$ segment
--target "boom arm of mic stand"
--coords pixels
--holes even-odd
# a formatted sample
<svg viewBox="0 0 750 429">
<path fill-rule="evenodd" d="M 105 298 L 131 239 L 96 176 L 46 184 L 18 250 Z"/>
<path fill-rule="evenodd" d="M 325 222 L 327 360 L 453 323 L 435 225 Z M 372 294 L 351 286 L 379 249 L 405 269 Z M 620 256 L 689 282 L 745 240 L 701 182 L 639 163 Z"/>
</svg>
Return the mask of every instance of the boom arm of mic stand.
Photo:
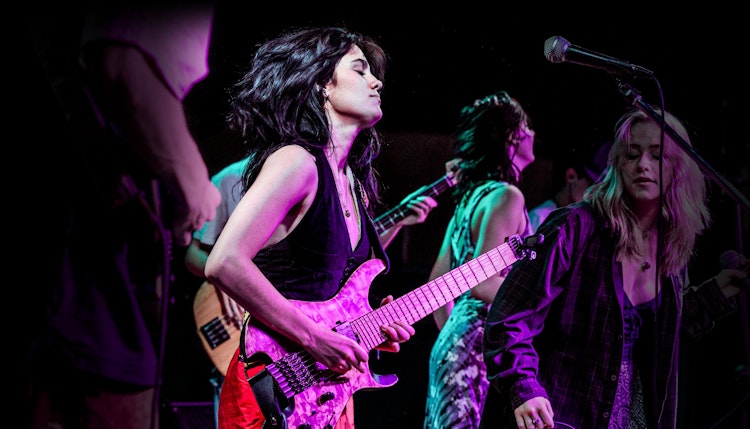
<svg viewBox="0 0 750 429">
<path fill-rule="evenodd" d="M 728 181 L 722 176 L 696 152 L 694 148 L 690 145 L 668 124 L 664 123 L 664 129 L 675 142 L 698 164 L 702 171 L 710 177 L 715 182 L 731 197 L 746 210 L 750 213 L 750 201 L 744 196 Z M 650 105 L 644 103 L 640 94 L 633 86 L 616 78 L 620 92 L 634 105 L 659 123 L 662 123 L 662 116 L 655 111 Z"/>
</svg>

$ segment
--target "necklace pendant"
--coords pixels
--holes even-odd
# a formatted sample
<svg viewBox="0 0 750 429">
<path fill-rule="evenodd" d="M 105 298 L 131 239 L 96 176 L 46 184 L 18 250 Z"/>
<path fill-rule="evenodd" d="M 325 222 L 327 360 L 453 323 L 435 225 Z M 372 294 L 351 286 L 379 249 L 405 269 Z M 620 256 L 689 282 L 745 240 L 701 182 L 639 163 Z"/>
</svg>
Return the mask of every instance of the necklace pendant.
<svg viewBox="0 0 750 429">
<path fill-rule="evenodd" d="M 349 218 L 351 215 L 349 210 L 347 208 L 344 213 L 345 217 Z"/>
</svg>

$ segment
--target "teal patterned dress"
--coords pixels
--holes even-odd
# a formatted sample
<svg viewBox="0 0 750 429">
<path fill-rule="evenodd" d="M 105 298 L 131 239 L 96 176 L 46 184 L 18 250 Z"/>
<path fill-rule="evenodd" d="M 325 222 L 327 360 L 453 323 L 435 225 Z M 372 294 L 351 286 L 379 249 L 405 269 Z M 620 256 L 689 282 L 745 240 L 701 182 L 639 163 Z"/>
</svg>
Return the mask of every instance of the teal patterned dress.
<svg viewBox="0 0 750 429">
<path fill-rule="evenodd" d="M 489 304 L 475 298 L 468 291 L 457 298 L 449 318 L 441 330 L 431 351 L 429 363 L 429 376 L 424 425 L 424 429 L 445 429 L 478 428 L 482 409 L 489 383 L 486 377 L 486 368 L 483 361 L 482 346 L 484 326 Z M 468 198 L 463 198 L 457 207 L 451 220 L 453 224 L 453 232 L 451 237 L 452 255 L 451 269 L 463 264 L 474 257 L 475 245 L 471 239 L 471 218 L 479 202 L 492 191 L 507 185 L 507 182 L 488 181 L 475 188 Z M 527 218 L 525 235 L 531 234 L 528 213 L 525 213 Z M 501 274 L 507 273 L 507 268 Z"/>
</svg>

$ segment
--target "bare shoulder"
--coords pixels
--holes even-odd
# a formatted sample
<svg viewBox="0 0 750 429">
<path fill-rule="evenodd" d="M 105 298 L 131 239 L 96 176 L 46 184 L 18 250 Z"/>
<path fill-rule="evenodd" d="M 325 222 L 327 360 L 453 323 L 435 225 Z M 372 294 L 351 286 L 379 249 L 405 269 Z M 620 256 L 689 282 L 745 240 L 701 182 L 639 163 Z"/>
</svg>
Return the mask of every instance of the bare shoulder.
<svg viewBox="0 0 750 429">
<path fill-rule="evenodd" d="M 288 145 L 278 149 L 269 156 L 265 162 L 262 170 L 271 170 L 283 177 L 289 177 L 294 176 L 301 179 L 308 180 L 312 177 L 317 177 L 317 171 L 314 156 L 301 146 L 297 145 Z"/>
<path fill-rule="evenodd" d="M 282 163 L 286 165 L 302 167 L 307 166 L 315 166 L 315 159 L 313 155 L 301 146 L 294 144 L 281 147 L 270 155 L 269 155 L 268 160 L 277 163 Z"/>
<path fill-rule="evenodd" d="M 476 238 L 480 251 L 485 251 L 500 244 L 508 236 L 522 231 L 526 228 L 525 213 L 525 197 L 518 187 L 510 184 L 503 184 L 486 195 L 481 202 L 472 226 L 473 234 Z"/>
<path fill-rule="evenodd" d="M 253 195 L 260 199 L 259 204 L 266 204 L 269 198 L 281 199 L 286 200 L 285 204 L 293 205 L 310 198 L 314 195 L 318 185 L 317 170 L 314 156 L 302 147 L 295 145 L 289 145 L 280 148 L 267 157 L 252 187 L 248 190 L 248 194 Z"/>
<path fill-rule="evenodd" d="M 506 184 L 497 188 L 487 195 L 482 202 L 482 212 L 484 216 L 480 218 L 482 222 L 487 224 L 487 228 L 494 234 L 503 237 L 515 232 L 522 231 L 525 226 L 525 197 L 518 187 L 510 184 Z"/>
<path fill-rule="evenodd" d="M 516 210 L 525 206 L 525 197 L 522 191 L 517 186 L 510 184 L 505 184 L 490 192 L 484 200 L 490 210 L 501 210 L 505 211 L 509 209 Z"/>
</svg>

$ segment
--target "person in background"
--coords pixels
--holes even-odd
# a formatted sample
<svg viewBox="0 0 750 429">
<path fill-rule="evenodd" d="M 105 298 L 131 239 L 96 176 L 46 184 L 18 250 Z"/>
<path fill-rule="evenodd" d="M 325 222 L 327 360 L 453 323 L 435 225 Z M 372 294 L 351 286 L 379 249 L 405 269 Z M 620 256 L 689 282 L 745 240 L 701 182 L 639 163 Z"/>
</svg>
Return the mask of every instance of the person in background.
<svg viewBox="0 0 750 429">
<path fill-rule="evenodd" d="M 585 190 L 599 179 L 606 167 L 607 155 L 611 143 L 607 142 L 599 145 L 597 150 L 593 154 L 589 154 L 587 150 L 579 151 L 584 153 L 572 153 L 566 162 L 562 176 L 564 180 L 552 198 L 544 201 L 529 211 L 529 217 L 531 222 L 532 230 L 535 232 L 553 210 L 582 200 Z M 556 164 L 561 161 L 555 160 Z"/>
<path fill-rule="evenodd" d="M 211 177 L 211 181 L 221 194 L 221 203 L 217 208 L 214 219 L 205 223 L 202 228 L 194 232 L 192 240 L 185 253 L 184 263 L 189 273 L 204 279 L 204 270 L 206 261 L 210 252 L 226 222 L 242 196 L 242 176 L 247 164 L 247 157 L 228 165 Z M 242 322 L 244 310 L 233 300 L 217 289 L 215 290 L 216 304 L 222 313 L 215 315 L 237 326 Z M 222 370 L 213 366 L 209 380 L 214 390 L 214 415 L 215 423 L 218 427 L 218 408 L 220 391 L 224 376 Z M 200 287 L 214 287 L 205 283 Z"/>
<path fill-rule="evenodd" d="M 221 391 L 219 410 L 219 429 L 261 427 L 264 423 L 281 424 L 280 420 L 298 418 L 297 424 L 319 418 L 318 426 L 354 427 L 353 395 L 337 394 L 320 409 L 321 403 L 306 403 L 297 395 L 292 416 L 281 413 L 286 399 L 278 395 L 263 355 L 274 358 L 273 342 L 297 346 L 310 356 L 316 368 L 351 381 L 368 372 L 368 352 L 357 341 L 332 329 L 339 315 L 318 309 L 311 314 L 310 307 L 336 304 L 337 312 L 369 307 L 368 297 L 349 294 L 350 278 L 364 262 L 380 262 L 387 268 L 387 258 L 370 217 L 370 206 L 379 201 L 377 176 L 372 164 L 380 150 L 379 135 L 373 126 L 382 118 L 381 97 L 387 54 L 370 38 L 336 26 L 293 29 L 263 43 L 253 56 L 249 70 L 234 87 L 229 123 L 240 133 L 248 149 L 248 166 L 243 177 L 243 196 L 226 223 L 206 261 L 205 278 L 247 310 L 240 346 L 231 361 Z M 372 347 L 395 353 L 414 333 L 414 328 L 403 321 L 395 320 L 376 327 L 384 340 Z M 350 387 L 346 380 L 337 389 Z"/>
<path fill-rule="evenodd" d="M 29 428 L 159 428 L 159 392 L 164 322 L 163 311 L 171 266 L 166 260 L 173 246 L 188 246 L 192 232 L 212 217 L 221 197 L 209 179 L 208 170 L 189 129 L 181 103 L 194 84 L 208 75 L 207 56 L 214 8 L 196 3 L 194 7 L 98 7 L 64 21 L 48 10 L 28 20 L 38 60 L 49 88 L 50 114 L 45 122 L 56 130 L 53 168 L 47 171 L 61 197 L 56 205 L 48 203 L 41 209 L 50 220 L 45 241 L 45 289 L 34 298 L 44 314 L 35 323 L 29 358 L 33 365 L 28 388 L 31 414 Z"/>
<path fill-rule="evenodd" d="M 453 147 L 454 159 L 445 164 L 448 170 L 455 161 L 459 163 L 457 183 L 452 195 L 457 207 L 447 227 L 442 244 L 429 276 L 431 280 L 504 243 L 506 238 L 515 234 L 523 236 L 531 233 L 524 195 L 517 186 L 522 172 L 535 159 L 533 147 L 535 134 L 530 125 L 530 119 L 519 102 L 503 90 L 475 101 L 462 109 Z M 429 374 L 424 425 L 424 429 L 473 428 L 478 426 L 485 395 L 488 388 L 482 354 L 482 338 L 484 321 L 490 302 L 502 284 L 506 270 L 491 277 L 432 314 L 440 331 L 431 351 L 429 363 Z"/>
<path fill-rule="evenodd" d="M 203 228 L 194 232 L 192 241 L 185 254 L 185 264 L 188 271 L 193 275 L 204 278 L 205 263 L 211 250 L 228 219 L 242 196 L 242 176 L 247 166 L 248 158 L 244 158 L 225 167 L 211 178 L 212 182 L 219 190 L 222 196 L 222 202 L 217 209 L 214 219 L 205 223 Z M 406 204 L 408 214 L 380 234 L 381 241 L 385 249 L 403 226 L 413 225 L 424 222 L 432 209 L 437 206 L 437 201 L 431 196 L 410 194 L 399 204 Z M 218 307 L 222 312 L 219 316 L 230 321 L 236 321 L 239 327 L 243 318 L 244 309 L 220 290 L 215 288 Z M 221 388 L 224 378 L 223 372 L 214 367 L 209 381 L 214 388 L 214 407 L 215 419 L 218 427 L 218 408 Z M 214 287 L 206 284 L 200 287 Z"/>
<path fill-rule="evenodd" d="M 545 237 L 536 250 L 537 257 L 516 262 L 494 299 L 486 320 L 484 345 L 487 374 L 491 386 L 481 423 L 481 428 L 676 428 L 676 419 L 679 334 L 697 339 L 714 327 L 716 321 L 737 309 L 734 298 L 747 274 L 739 269 L 725 269 L 698 287 L 690 284 L 687 273 L 696 238 L 711 222 L 706 203 L 706 181 L 697 164 L 662 129 L 661 124 L 635 108 L 618 119 L 605 177 L 589 188 L 582 201 L 554 211 L 537 231 Z M 674 115 L 654 109 L 686 142 L 690 142 L 686 129 Z"/>
</svg>

